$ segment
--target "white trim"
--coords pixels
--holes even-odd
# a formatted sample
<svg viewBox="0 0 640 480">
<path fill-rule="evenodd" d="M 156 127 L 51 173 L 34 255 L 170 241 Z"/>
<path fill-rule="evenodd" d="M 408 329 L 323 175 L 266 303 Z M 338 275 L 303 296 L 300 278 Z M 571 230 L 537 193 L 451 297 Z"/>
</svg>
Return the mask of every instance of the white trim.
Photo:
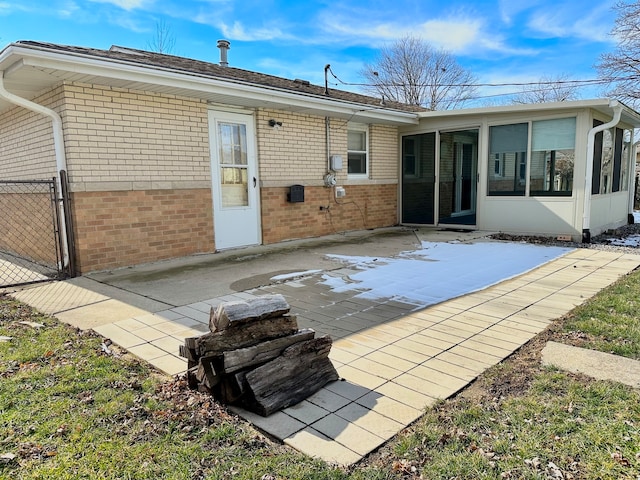
<svg viewBox="0 0 640 480">
<path fill-rule="evenodd" d="M 347 180 L 364 180 L 370 178 L 370 130 L 368 125 L 359 123 L 349 122 L 347 125 Z M 348 157 L 351 152 L 360 154 L 364 153 L 365 157 L 365 173 L 348 173 L 349 168 L 348 164 L 349 162 Z M 349 150 L 348 145 L 348 136 L 350 131 L 355 132 L 361 132 L 365 134 L 365 151 L 357 150 Z"/>
</svg>

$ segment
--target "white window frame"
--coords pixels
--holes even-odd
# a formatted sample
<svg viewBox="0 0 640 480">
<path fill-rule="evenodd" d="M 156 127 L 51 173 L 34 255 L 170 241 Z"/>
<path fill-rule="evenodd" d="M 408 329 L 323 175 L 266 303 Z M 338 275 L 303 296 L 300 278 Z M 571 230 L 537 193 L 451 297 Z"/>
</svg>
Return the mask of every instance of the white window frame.
<svg viewBox="0 0 640 480">
<path fill-rule="evenodd" d="M 365 151 L 357 150 L 349 150 L 347 145 L 347 168 L 348 178 L 353 179 L 368 179 L 370 170 L 369 165 L 370 161 L 369 156 L 369 126 L 365 124 L 352 123 L 348 123 L 347 128 L 347 137 L 350 131 L 362 133 L 363 131 L 365 134 Z M 365 154 L 365 173 L 348 173 L 349 166 L 348 161 L 349 155 L 350 153 Z"/>
</svg>

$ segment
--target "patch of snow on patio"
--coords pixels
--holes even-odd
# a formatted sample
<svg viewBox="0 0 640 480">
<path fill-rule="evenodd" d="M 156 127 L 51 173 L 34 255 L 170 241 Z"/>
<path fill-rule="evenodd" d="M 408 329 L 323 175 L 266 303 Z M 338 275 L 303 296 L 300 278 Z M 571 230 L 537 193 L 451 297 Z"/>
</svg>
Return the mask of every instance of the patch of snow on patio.
<svg viewBox="0 0 640 480">
<path fill-rule="evenodd" d="M 337 292 L 357 290 L 362 292 L 357 297 L 372 299 L 390 298 L 406 302 L 422 307 L 437 303 L 485 288 L 530 270 L 559 257 L 573 249 L 563 247 L 543 246 L 522 243 L 480 242 L 471 244 L 459 243 L 423 242 L 420 250 L 403 252 L 396 257 L 386 258 L 359 256 L 326 255 L 363 270 L 344 279 L 323 274 L 323 283 Z"/>
<path fill-rule="evenodd" d="M 634 218 L 634 223 L 638 224 L 639 222 L 640 224 L 640 211 L 635 211 L 633 212 Z"/>
<path fill-rule="evenodd" d="M 306 270 L 308 271 L 295 272 L 273 276 L 270 280 L 273 281 L 285 281 L 299 277 L 308 276 L 321 272 L 323 270 Z"/>
</svg>

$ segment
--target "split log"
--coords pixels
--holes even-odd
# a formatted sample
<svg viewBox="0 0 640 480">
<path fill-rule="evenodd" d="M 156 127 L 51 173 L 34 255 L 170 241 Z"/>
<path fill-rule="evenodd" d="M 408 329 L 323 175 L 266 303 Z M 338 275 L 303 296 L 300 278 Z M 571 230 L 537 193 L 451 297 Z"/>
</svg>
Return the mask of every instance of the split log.
<svg viewBox="0 0 640 480">
<path fill-rule="evenodd" d="M 232 373 L 237 371 L 243 369 L 265 363 L 279 356 L 287 348 L 297 343 L 313 339 L 315 335 L 315 331 L 311 329 L 303 329 L 291 335 L 263 342 L 253 346 L 223 352 L 214 362 L 216 371 L 222 374 Z"/>
<path fill-rule="evenodd" d="M 211 308 L 209 323 L 210 330 L 213 332 L 226 330 L 228 328 L 237 328 L 248 323 L 264 319 L 282 316 L 290 311 L 290 306 L 282 295 L 277 294 L 275 295 L 268 295 L 245 301 L 239 301 L 222 303 L 215 309 Z"/>
<path fill-rule="evenodd" d="M 245 377 L 247 389 L 251 392 L 252 398 L 245 400 L 249 403 L 248 408 L 263 416 L 267 416 L 281 409 L 298 403 L 319 390 L 326 384 L 339 378 L 337 372 L 328 357 L 332 342 L 330 337 L 324 336 L 318 338 L 298 343 L 284 350 L 281 356 L 247 373 Z"/>
<path fill-rule="evenodd" d="M 221 378 L 217 374 L 213 364 L 217 357 L 213 356 L 208 356 L 200 358 L 196 372 L 196 378 L 199 383 L 204 385 L 206 388 L 211 389 L 220 382 Z"/>
<path fill-rule="evenodd" d="M 248 324 L 243 329 L 226 330 L 208 333 L 198 337 L 185 338 L 185 349 L 193 349 L 197 357 L 220 354 L 225 351 L 252 346 L 264 341 L 291 335 L 298 331 L 297 317 L 292 314 L 279 317 L 265 319 L 261 321 Z"/>
</svg>

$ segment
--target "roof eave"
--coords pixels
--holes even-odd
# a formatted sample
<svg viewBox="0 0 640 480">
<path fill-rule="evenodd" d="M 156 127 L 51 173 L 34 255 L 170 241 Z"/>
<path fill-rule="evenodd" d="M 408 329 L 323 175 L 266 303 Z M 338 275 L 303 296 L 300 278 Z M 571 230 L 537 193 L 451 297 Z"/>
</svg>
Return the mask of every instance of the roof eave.
<svg viewBox="0 0 640 480">
<path fill-rule="evenodd" d="M 521 104 L 453 110 L 421 112 L 417 114 L 420 119 L 435 119 L 445 117 L 458 117 L 484 115 L 495 115 L 511 113 L 525 113 L 548 112 L 562 110 L 578 110 L 588 108 L 593 109 L 613 116 L 613 105 L 618 101 L 606 98 L 600 98 L 598 99 L 593 99 L 558 102 L 553 102 L 533 104 Z M 619 102 L 624 108 L 622 118 L 624 122 L 635 127 L 640 127 L 640 114 L 631 108 Z"/>
<path fill-rule="evenodd" d="M 115 79 L 137 85 L 147 87 L 151 92 L 156 87 L 168 87 L 180 90 L 186 95 L 212 101 L 221 97 L 230 102 L 237 101 L 242 106 L 262 106 L 348 118 L 359 121 L 400 125 L 418 124 L 418 117 L 416 113 L 399 111 L 304 93 L 288 91 L 272 87 L 225 79 L 218 79 L 195 73 L 191 73 L 168 68 L 154 67 L 113 59 L 104 59 L 76 53 L 69 53 L 12 44 L 0 53 L 0 70 L 25 68 L 29 67 L 51 71 L 52 84 L 64 80 L 65 76 L 84 75 L 98 79 Z"/>
</svg>

